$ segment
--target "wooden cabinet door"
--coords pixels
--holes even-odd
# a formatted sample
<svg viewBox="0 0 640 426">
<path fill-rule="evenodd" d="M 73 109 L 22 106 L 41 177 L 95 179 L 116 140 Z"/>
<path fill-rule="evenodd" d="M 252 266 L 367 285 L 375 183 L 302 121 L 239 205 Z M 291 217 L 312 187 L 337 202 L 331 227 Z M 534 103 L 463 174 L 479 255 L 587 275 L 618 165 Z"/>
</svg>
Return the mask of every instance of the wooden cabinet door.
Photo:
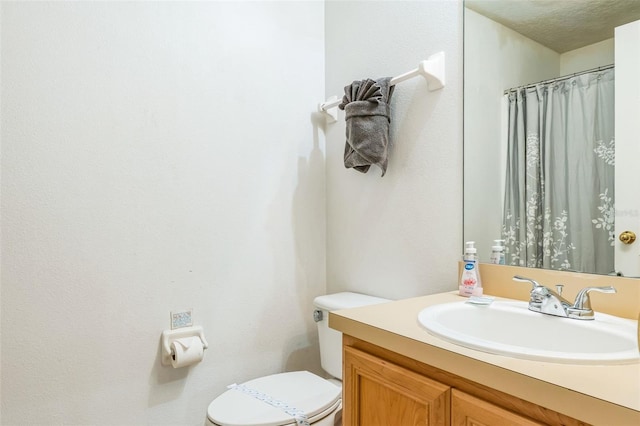
<svg viewBox="0 0 640 426">
<path fill-rule="evenodd" d="M 457 389 L 452 389 L 451 396 L 451 426 L 501 426 L 505 425 L 516 426 L 525 426 L 544 425 L 529 419 L 467 394 Z"/>
<path fill-rule="evenodd" d="M 428 425 L 432 426 L 449 425 L 450 399 L 450 387 L 427 378 L 419 374 L 374 356 L 350 347 L 344 347 L 343 404 L 343 426 L 399 426 Z"/>
</svg>

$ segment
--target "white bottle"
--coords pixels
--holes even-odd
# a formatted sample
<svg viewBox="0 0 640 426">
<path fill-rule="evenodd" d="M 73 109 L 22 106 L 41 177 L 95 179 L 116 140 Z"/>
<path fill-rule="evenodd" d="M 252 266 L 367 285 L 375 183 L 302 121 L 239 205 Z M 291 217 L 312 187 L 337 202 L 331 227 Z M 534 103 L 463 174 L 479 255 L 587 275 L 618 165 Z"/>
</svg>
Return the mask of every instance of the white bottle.
<svg viewBox="0 0 640 426">
<path fill-rule="evenodd" d="M 463 258 L 464 263 L 460 279 L 459 288 L 459 294 L 466 297 L 469 297 L 473 295 L 478 296 L 482 296 L 482 287 L 478 265 L 477 250 L 474 246 L 475 242 L 471 241 L 465 243 L 465 252 Z"/>
<path fill-rule="evenodd" d="M 504 240 L 494 240 L 494 244 L 492 247 L 492 252 L 490 258 L 490 264 L 498 264 L 505 265 L 505 256 L 504 251 L 505 249 L 504 244 Z"/>
</svg>

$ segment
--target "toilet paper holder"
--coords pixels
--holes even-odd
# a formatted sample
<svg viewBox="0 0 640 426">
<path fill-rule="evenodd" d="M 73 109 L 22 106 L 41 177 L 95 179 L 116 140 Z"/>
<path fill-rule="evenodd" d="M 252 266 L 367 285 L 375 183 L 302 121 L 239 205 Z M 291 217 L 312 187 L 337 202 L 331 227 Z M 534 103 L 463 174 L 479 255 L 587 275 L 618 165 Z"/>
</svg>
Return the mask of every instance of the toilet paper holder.
<svg viewBox="0 0 640 426">
<path fill-rule="evenodd" d="M 176 339 L 188 337 L 199 337 L 203 345 L 203 349 L 208 349 L 208 344 L 204 336 L 203 330 L 201 326 L 193 326 L 170 330 L 164 330 L 162 333 L 162 365 L 171 365 L 173 353 L 171 349 L 171 343 Z"/>
</svg>

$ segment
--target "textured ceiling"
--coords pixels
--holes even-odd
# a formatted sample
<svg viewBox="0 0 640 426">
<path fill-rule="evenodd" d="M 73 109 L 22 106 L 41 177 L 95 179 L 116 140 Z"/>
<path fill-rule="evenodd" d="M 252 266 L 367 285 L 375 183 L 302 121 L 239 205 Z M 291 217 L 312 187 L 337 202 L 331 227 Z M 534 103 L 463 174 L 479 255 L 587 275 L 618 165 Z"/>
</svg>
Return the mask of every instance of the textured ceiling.
<svg viewBox="0 0 640 426">
<path fill-rule="evenodd" d="M 640 19 L 640 0 L 465 0 L 465 6 L 502 24 L 539 43 L 557 52 L 562 53 L 614 37 L 614 27 L 622 25 Z"/>
</svg>

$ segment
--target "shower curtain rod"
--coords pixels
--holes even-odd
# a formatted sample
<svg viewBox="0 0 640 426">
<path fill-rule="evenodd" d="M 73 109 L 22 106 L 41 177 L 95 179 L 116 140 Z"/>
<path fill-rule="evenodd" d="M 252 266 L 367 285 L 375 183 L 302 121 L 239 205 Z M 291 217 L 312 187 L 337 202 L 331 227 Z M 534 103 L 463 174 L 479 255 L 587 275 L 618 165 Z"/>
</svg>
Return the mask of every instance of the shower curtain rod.
<svg viewBox="0 0 640 426">
<path fill-rule="evenodd" d="M 613 68 L 615 64 L 608 65 L 586 70 L 563 76 L 541 81 L 504 90 L 505 95 L 511 92 L 522 88 L 526 89 L 534 87 L 540 84 L 546 84 L 554 82 L 558 82 L 577 76 L 594 72 L 602 71 Z"/>
</svg>

